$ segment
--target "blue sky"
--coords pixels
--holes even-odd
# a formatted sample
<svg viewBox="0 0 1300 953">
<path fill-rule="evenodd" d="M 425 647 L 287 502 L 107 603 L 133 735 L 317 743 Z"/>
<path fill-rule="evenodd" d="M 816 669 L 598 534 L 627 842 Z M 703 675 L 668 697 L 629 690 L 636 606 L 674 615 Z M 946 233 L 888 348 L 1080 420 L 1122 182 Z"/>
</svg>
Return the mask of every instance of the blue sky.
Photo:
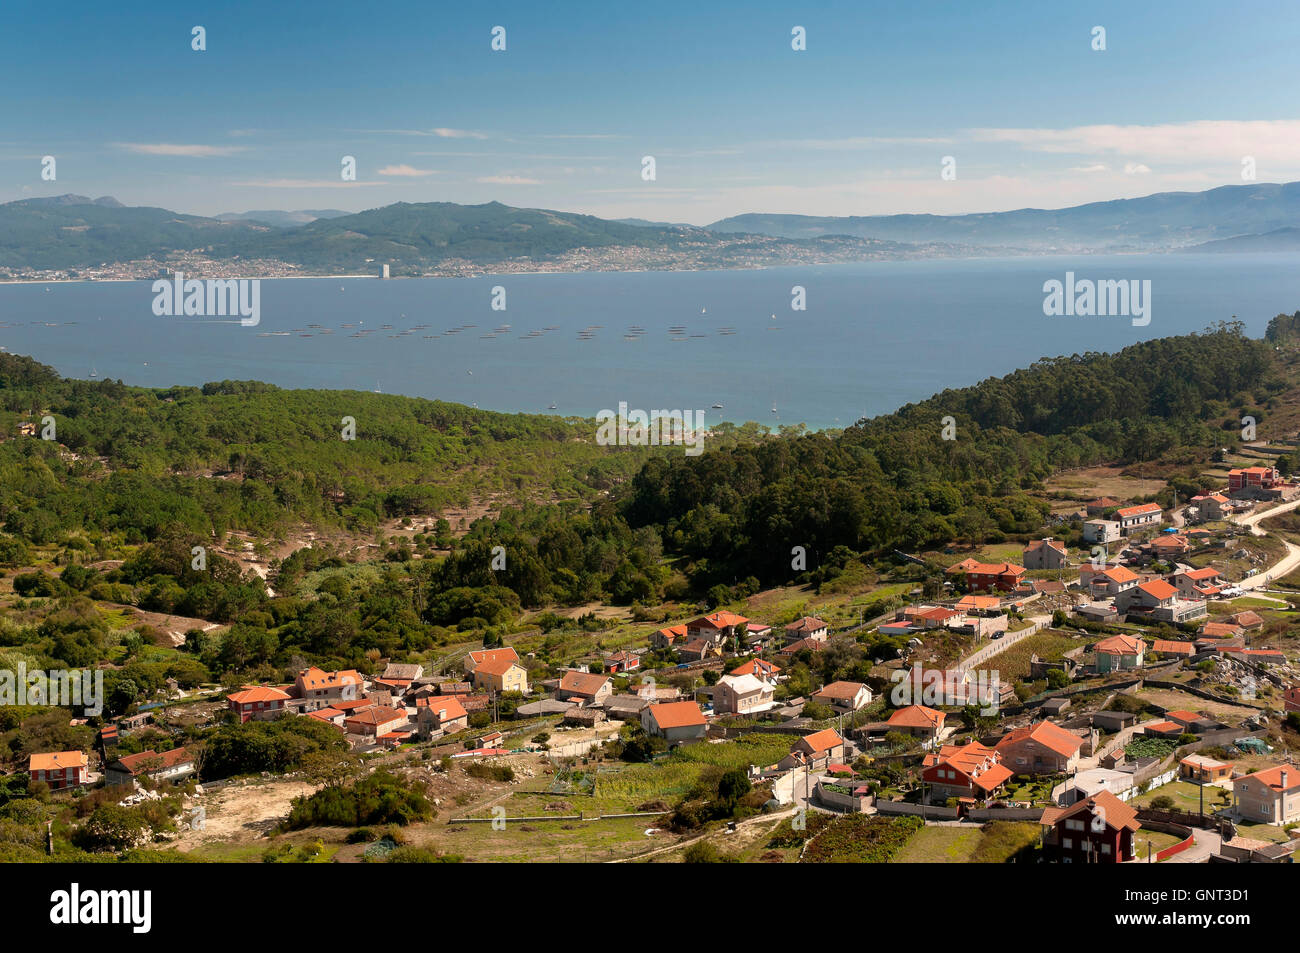
<svg viewBox="0 0 1300 953">
<path fill-rule="evenodd" d="M 1242 183 L 1242 157 L 1254 157 L 1259 182 L 1300 180 L 1300 120 L 1293 63 L 1300 36 L 1300 5 L 1293 2 L 897 3 L 570 3 L 315 2 L 311 4 L 134 2 L 118 5 L 7 0 L 0 55 L 0 201 L 73 192 L 203 214 L 252 209 L 369 208 L 397 201 L 490 202 L 701 224 L 747 211 L 819 214 L 948 213 L 1041 207 Z M 344 154 L 357 157 L 357 181 L 343 182 L 338 172 Z M 206 27 L 207 51 L 190 50 L 194 25 Z M 39 177 L 45 154 L 57 159 L 56 182 Z M 505 26 L 507 50 L 491 51 L 491 29 Z M 791 29 L 806 28 L 807 50 L 791 50 Z M 640 178 L 644 155 L 656 158 L 656 181 Z M 956 180 L 939 177 L 943 156 L 956 158 Z M 1106 28 L 1106 51 L 1093 51 L 1091 30 Z"/>
</svg>

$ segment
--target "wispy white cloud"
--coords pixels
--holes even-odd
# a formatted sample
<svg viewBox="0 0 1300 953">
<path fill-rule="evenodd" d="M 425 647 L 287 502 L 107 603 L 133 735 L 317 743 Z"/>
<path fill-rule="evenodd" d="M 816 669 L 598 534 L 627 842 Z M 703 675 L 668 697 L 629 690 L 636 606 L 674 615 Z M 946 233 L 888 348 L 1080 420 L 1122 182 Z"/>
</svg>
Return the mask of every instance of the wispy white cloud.
<svg viewBox="0 0 1300 953">
<path fill-rule="evenodd" d="M 152 143 L 117 143 L 118 147 L 137 154 L 160 156 L 193 157 L 209 157 L 226 156 L 245 151 L 248 147 L 236 146 L 222 146 L 195 144 Z"/>
<path fill-rule="evenodd" d="M 437 174 L 436 170 L 426 169 L 421 169 L 405 164 L 397 164 L 393 165 L 389 165 L 377 170 L 377 174 L 382 176 L 399 177 L 422 177 Z"/>
<path fill-rule="evenodd" d="M 976 141 L 1014 144 L 1034 152 L 1085 155 L 1126 155 L 1173 162 L 1218 161 L 1250 155 L 1260 159 L 1291 161 L 1300 151 L 1300 120 L 1203 120 L 1189 122 L 1146 125 L 1094 125 L 1055 129 L 1006 128 L 979 128 L 970 130 L 968 136 Z"/>
<path fill-rule="evenodd" d="M 392 183 L 373 181 L 347 181 L 331 179 L 306 179 L 279 178 L 271 179 L 250 180 L 231 183 L 235 187 L 265 188 L 302 189 L 348 188 L 387 185 Z"/>
<path fill-rule="evenodd" d="M 515 175 L 492 175 L 476 178 L 476 182 L 482 184 L 509 185 L 537 185 L 541 184 L 541 180 L 533 178 Z"/>
</svg>

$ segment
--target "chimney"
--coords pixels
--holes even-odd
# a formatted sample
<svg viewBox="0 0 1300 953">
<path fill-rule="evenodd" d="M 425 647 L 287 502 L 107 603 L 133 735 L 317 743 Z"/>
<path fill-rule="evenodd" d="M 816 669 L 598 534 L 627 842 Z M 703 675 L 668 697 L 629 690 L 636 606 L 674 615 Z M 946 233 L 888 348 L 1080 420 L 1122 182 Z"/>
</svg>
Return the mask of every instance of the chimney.
<svg viewBox="0 0 1300 953">
<path fill-rule="evenodd" d="M 1281 790 L 1285 792 L 1287 788 L 1288 775 L 1287 771 L 1284 767 L 1280 772 L 1280 784 Z"/>
</svg>

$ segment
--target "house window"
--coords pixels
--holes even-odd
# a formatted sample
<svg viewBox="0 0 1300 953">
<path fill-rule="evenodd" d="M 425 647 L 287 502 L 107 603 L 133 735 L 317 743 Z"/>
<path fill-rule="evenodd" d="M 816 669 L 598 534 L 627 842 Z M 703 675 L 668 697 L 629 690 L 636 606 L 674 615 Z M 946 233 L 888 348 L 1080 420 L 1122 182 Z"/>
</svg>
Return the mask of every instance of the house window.
<svg viewBox="0 0 1300 953">
<path fill-rule="evenodd" d="M 1063 848 L 1068 850 L 1073 848 L 1073 839 L 1068 837 L 1062 839 L 1062 844 Z"/>
<path fill-rule="evenodd" d="M 1111 845 L 1108 843 L 1102 843 L 1100 846 L 1100 850 L 1101 854 L 1106 855 L 1111 854 Z"/>
</svg>

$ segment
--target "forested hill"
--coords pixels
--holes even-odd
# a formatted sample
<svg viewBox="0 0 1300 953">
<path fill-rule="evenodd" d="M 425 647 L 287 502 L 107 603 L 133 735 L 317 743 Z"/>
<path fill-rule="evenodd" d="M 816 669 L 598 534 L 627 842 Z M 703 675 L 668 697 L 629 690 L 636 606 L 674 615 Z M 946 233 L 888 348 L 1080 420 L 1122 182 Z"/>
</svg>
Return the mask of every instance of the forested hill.
<svg viewBox="0 0 1300 953">
<path fill-rule="evenodd" d="M 693 594 L 724 602 L 743 588 L 792 580 L 791 549 L 803 546 L 813 573 L 857 559 L 868 563 L 897 549 L 919 550 L 1040 532 L 1048 513 L 1041 482 L 1059 468 L 1104 462 L 1157 460 L 1186 466 L 1174 477 L 1181 495 L 1193 490 L 1209 449 L 1235 443 L 1243 413 L 1264 423 L 1287 383 L 1270 343 L 1248 339 L 1235 323 L 1196 334 L 1137 344 L 1120 352 L 1044 360 L 1022 371 L 938 396 L 837 433 L 718 439 L 696 458 L 672 448 L 610 449 L 594 444 L 595 422 L 493 413 L 431 401 L 354 392 L 285 390 L 245 381 L 157 391 L 110 382 L 69 381 L 27 358 L 0 354 L 0 404 L 13 434 L 19 419 L 56 418 L 59 442 L 9 438 L 0 449 L 0 562 L 21 565 L 23 546 L 56 545 L 107 552 L 124 542 L 158 541 L 169 554 L 237 529 L 271 536 L 298 522 L 369 532 L 386 520 L 409 515 L 424 523 L 446 507 L 490 496 L 516 505 L 474 523 L 449 559 L 420 562 L 426 617 L 446 625 L 463 617 L 506 620 L 513 606 L 580 605 L 595 600 L 652 605 Z M 199 606 L 211 596 L 182 567 L 177 583 L 190 596 L 150 596 L 150 605 Z M 509 572 L 488 573 L 487 547 L 501 543 L 511 551 Z M 220 617 L 233 618 L 250 607 L 218 599 Z M 356 420 L 356 441 L 339 437 L 345 415 Z M 238 599 L 262 599 L 246 587 Z"/>
<path fill-rule="evenodd" d="M 830 559 L 838 546 L 850 554 L 943 546 L 955 540 L 990 540 L 1040 529 L 1048 511 L 1045 502 L 1025 494 L 1058 469 L 1092 463 L 1160 459 L 1194 447 L 1201 460 L 1210 448 L 1233 443 L 1240 425 L 1226 426 L 1246 412 L 1263 421 L 1270 399 L 1286 386 L 1274 363 L 1270 345 L 1245 337 L 1241 324 L 1224 324 L 1201 333 L 1140 343 L 1113 355 L 1091 354 L 1039 361 L 1032 367 L 964 389 L 948 391 L 896 413 L 864 421 L 834 438 L 819 434 L 708 453 L 694 459 L 649 460 L 621 504 L 631 526 L 662 526 L 666 548 L 687 556 L 700 583 L 750 575 L 764 581 L 789 578 L 792 546 L 803 546 L 820 561 Z M 944 439 L 944 417 L 953 417 L 955 439 Z"/>
</svg>

